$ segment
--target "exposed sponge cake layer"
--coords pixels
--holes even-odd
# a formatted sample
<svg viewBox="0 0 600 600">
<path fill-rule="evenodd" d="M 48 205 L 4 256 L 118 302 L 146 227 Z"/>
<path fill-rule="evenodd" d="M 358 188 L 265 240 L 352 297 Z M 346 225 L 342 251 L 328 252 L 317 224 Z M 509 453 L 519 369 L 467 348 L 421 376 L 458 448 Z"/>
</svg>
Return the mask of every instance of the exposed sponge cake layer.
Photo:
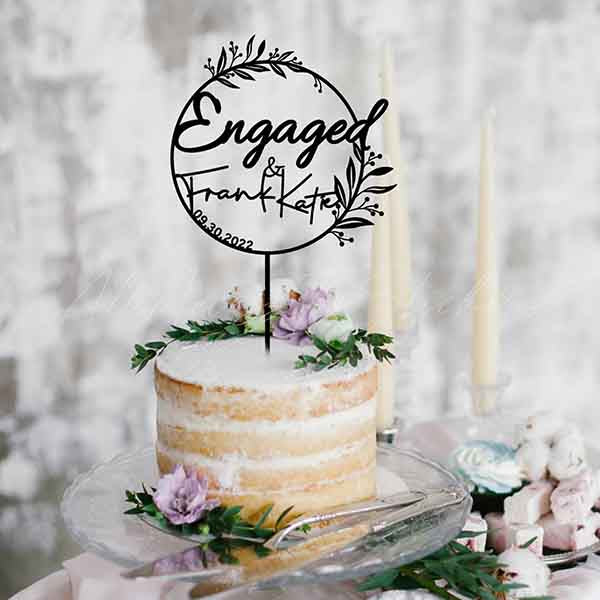
<svg viewBox="0 0 600 600">
<path fill-rule="evenodd" d="M 270 354 L 266 356 L 260 338 L 253 337 L 169 347 L 157 361 L 155 375 L 158 411 L 157 459 L 161 473 L 171 471 L 176 463 L 208 476 L 212 494 L 226 504 L 242 505 L 247 518 L 267 504 L 274 504 L 273 515 L 293 504 L 297 512 L 314 511 L 371 497 L 375 495 L 375 397 L 377 377 L 374 363 L 365 359 L 358 368 L 339 368 L 318 372 L 294 370 L 294 359 L 303 349 L 274 340 Z"/>
</svg>

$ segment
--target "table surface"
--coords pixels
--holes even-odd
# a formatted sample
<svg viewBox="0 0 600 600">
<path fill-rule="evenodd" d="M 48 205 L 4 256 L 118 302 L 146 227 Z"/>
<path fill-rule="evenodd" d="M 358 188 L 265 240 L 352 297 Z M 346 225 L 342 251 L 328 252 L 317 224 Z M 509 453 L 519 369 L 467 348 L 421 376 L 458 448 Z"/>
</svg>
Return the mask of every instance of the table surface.
<svg viewBox="0 0 600 600">
<path fill-rule="evenodd" d="M 121 568 L 92 554 L 84 553 L 64 563 L 64 569 L 41 580 L 14 596 L 11 600 L 115 600 L 125 597 L 129 600 L 181 600 L 187 597 L 191 584 L 180 584 L 170 587 L 147 582 L 125 582 L 119 575 Z M 587 561 L 574 568 L 553 572 L 549 593 L 557 600 L 598 600 L 600 596 L 600 556 L 590 556 Z M 314 600 L 362 600 L 366 595 L 356 592 L 353 581 L 340 584 L 297 586 L 285 590 L 277 589 L 251 593 L 254 600 L 274 600 L 278 598 L 289 600 L 310 598 Z M 440 427 L 440 423 L 435 423 L 435 435 L 424 435 L 423 425 L 413 434 L 426 441 L 430 446 L 422 449 L 429 455 L 439 454 L 441 446 L 455 438 L 450 421 L 447 428 Z M 422 592 L 396 592 L 391 600 L 424 600 L 434 597 Z M 227 595 L 232 600 L 241 600 L 249 597 L 247 592 Z M 409 434 L 403 441 L 410 445 L 415 440 Z M 592 444 L 592 450 L 597 455 L 597 446 Z"/>
</svg>

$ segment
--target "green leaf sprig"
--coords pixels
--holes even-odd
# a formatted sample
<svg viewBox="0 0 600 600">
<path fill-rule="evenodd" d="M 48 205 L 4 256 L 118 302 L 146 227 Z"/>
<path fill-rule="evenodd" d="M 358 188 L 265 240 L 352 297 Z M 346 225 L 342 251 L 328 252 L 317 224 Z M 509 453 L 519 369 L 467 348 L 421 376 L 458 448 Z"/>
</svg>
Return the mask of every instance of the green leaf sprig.
<svg viewBox="0 0 600 600">
<path fill-rule="evenodd" d="M 504 565 L 490 552 L 475 552 L 455 541 L 452 542 L 425 558 L 404 566 L 384 571 L 369 577 L 359 586 L 359 591 L 367 591 L 381 588 L 385 590 L 397 589 L 408 590 L 423 588 L 443 600 L 460 600 L 459 596 L 480 600 L 496 600 L 506 597 L 507 592 L 528 586 L 516 583 L 504 583 L 497 575 Z M 552 596 L 529 596 L 526 600 L 552 600 Z"/>
<path fill-rule="evenodd" d="M 309 367 L 317 371 L 348 365 L 355 367 L 364 356 L 360 346 L 365 346 L 368 352 L 372 354 L 379 362 L 387 361 L 388 362 L 396 356 L 385 347 L 393 342 L 393 337 L 379 333 L 369 333 L 363 329 L 357 329 L 352 332 L 345 341 L 333 340 L 329 342 L 315 336 L 310 336 L 313 343 L 320 352 L 315 355 L 304 354 L 299 356 L 295 364 L 296 369 Z"/>
<path fill-rule="evenodd" d="M 176 341 L 183 342 L 193 342 L 203 340 L 214 341 L 247 335 L 243 321 L 223 320 L 198 322 L 193 320 L 187 320 L 187 327 L 171 325 L 171 329 L 164 334 L 166 341 L 154 341 L 135 345 L 135 351 L 131 359 L 131 368 L 140 371 L 152 360 L 162 353 L 170 344 Z"/>
<path fill-rule="evenodd" d="M 137 492 L 125 490 L 126 501 L 134 506 L 123 513 L 129 515 L 145 514 L 157 521 L 160 526 L 176 531 L 184 535 L 202 535 L 215 537 L 207 544 L 211 550 L 218 553 L 221 561 L 230 564 L 235 564 L 237 560 L 233 552 L 234 548 L 251 547 L 259 557 L 267 556 L 270 552 L 263 544 L 265 540 L 273 536 L 290 516 L 293 506 L 288 507 L 278 517 L 273 528 L 265 527 L 264 524 L 273 510 L 272 504 L 266 507 L 255 523 L 242 519 L 240 515 L 242 506 L 219 506 L 205 512 L 200 520 L 190 524 L 173 525 L 155 504 L 153 498 L 155 488 L 151 488 L 151 494 L 142 483 L 142 492 Z M 306 525 L 299 530 L 307 534 L 310 530 L 310 526 Z M 234 539 L 227 539 L 227 535 L 240 536 Z"/>
<path fill-rule="evenodd" d="M 379 333 L 369 333 L 363 329 L 356 329 L 348 337 L 346 341 L 333 340 L 329 342 L 315 336 L 309 336 L 319 353 L 315 355 L 304 354 L 299 356 L 295 364 L 295 369 L 310 367 L 317 371 L 327 368 L 349 365 L 355 368 L 363 357 L 362 346 L 380 362 L 389 361 L 396 356 L 385 347 L 393 342 L 393 337 Z M 182 342 L 213 341 L 258 334 L 250 330 L 244 320 L 222 320 L 201 322 L 188 320 L 185 327 L 173 325 L 164 335 L 164 340 L 148 342 L 144 344 L 134 344 L 135 351 L 131 359 L 131 368 L 140 372 L 149 362 L 157 357 L 172 343 L 176 341 Z"/>
</svg>

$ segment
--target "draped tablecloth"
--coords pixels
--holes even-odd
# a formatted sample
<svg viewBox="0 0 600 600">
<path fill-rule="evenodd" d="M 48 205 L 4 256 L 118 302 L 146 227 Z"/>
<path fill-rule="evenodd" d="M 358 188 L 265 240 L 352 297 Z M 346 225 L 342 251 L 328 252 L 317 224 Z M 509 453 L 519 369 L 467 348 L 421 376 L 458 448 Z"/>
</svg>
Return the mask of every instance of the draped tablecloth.
<svg viewBox="0 0 600 600">
<path fill-rule="evenodd" d="M 14 596 L 12 600 L 184 600 L 193 584 L 162 584 L 150 581 L 136 582 L 123 580 L 119 574 L 122 569 L 87 552 L 64 563 L 64 569 L 50 575 Z M 558 600 L 600 600 L 600 557 L 592 556 L 586 563 L 574 568 L 554 572 L 549 593 Z M 356 593 L 352 582 L 334 585 L 319 585 L 301 586 L 257 592 L 250 595 L 253 600 L 302 600 L 308 598 L 312 600 L 352 600 L 364 598 L 364 594 Z M 418 592 L 387 592 L 388 600 L 430 600 L 436 598 L 429 593 Z M 246 591 L 228 597 L 237 600 L 250 597 Z"/>
<path fill-rule="evenodd" d="M 118 574 L 124 569 L 89 553 L 85 553 L 63 563 L 64 569 L 50 575 L 14 596 L 12 600 L 185 600 L 193 584 L 162 584 L 150 581 L 136 582 L 123 580 Z M 558 600 L 600 600 L 600 556 L 590 556 L 587 561 L 574 568 L 557 571 L 553 575 L 549 593 Z M 434 422 L 418 425 L 402 436 L 402 444 L 409 448 L 417 448 L 426 455 L 439 460 L 460 442 L 448 423 Z M 363 599 L 365 595 L 356 592 L 352 581 L 340 584 L 298 586 L 252 593 L 250 597 L 254 600 L 300 600 L 308 598 L 312 600 L 354 600 Z M 399 592 L 388 592 L 386 600 L 429 600 L 435 597 L 425 592 Z M 228 598 L 239 600 L 249 597 L 247 591 L 236 594 L 230 594 Z M 599 448 L 593 447 L 594 452 L 600 457 Z"/>
</svg>

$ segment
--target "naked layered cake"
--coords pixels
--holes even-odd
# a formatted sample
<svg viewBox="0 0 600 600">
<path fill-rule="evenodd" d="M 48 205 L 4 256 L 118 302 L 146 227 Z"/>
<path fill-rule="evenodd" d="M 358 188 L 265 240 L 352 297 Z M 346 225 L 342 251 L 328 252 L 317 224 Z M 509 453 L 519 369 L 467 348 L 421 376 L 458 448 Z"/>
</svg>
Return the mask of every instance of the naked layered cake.
<svg viewBox="0 0 600 600">
<path fill-rule="evenodd" d="M 367 356 L 357 365 L 317 370 L 291 368 L 299 352 L 298 347 L 281 340 L 273 340 L 271 352 L 266 354 L 261 337 L 248 336 L 214 342 L 170 345 L 158 358 L 155 368 L 155 384 L 158 412 L 157 460 L 161 473 L 169 473 L 179 464 L 208 478 L 210 493 L 223 504 L 242 506 L 246 517 L 272 503 L 274 516 L 293 504 L 295 512 L 311 512 L 372 497 L 375 493 L 375 396 L 377 385 L 375 361 Z"/>
</svg>

